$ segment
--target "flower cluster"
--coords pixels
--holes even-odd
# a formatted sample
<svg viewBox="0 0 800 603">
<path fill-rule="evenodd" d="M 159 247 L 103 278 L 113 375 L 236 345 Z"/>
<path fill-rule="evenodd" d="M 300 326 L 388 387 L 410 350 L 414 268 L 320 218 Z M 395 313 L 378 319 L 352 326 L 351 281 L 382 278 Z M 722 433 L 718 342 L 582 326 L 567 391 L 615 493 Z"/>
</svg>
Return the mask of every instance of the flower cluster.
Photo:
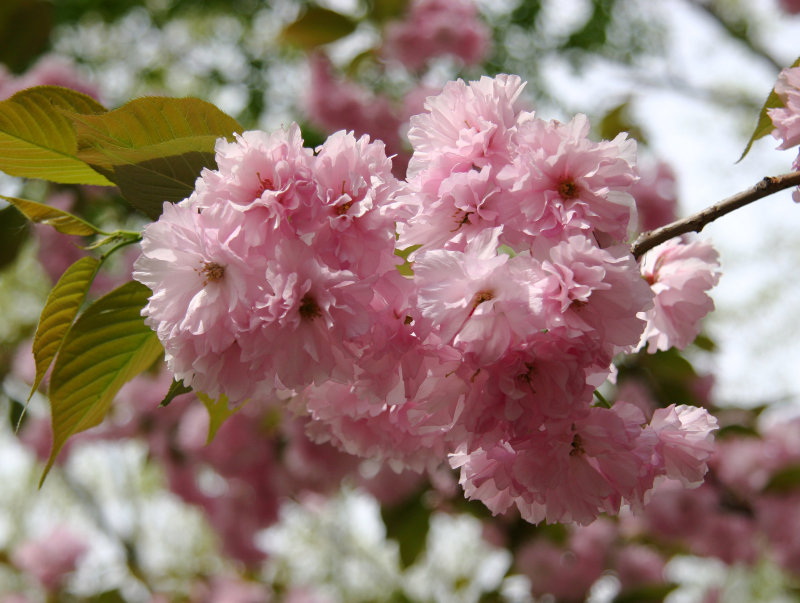
<svg viewBox="0 0 800 603">
<path fill-rule="evenodd" d="M 782 141 L 778 148 L 785 149 L 800 145 L 800 67 L 782 69 L 774 90 L 783 104 L 782 107 L 769 109 L 768 114 L 774 126 L 773 136 Z M 792 169 L 800 172 L 800 153 L 793 163 Z M 798 187 L 793 194 L 794 201 L 800 203 L 800 187 Z"/>
<path fill-rule="evenodd" d="M 479 64 L 488 52 L 490 36 L 488 28 L 479 20 L 477 6 L 470 0 L 415 0 L 411 3 L 409 11 L 403 20 L 390 22 L 386 27 L 383 54 L 390 59 L 395 59 L 411 70 L 420 70 L 432 59 L 439 56 L 450 55 L 457 57 L 467 65 Z"/>
<path fill-rule="evenodd" d="M 697 334 L 699 318 L 711 308 L 705 291 L 716 282 L 716 258 L 709 246 L 679 243 L 640 268 L 625 242 L 636 225 L 631 187 L 637 180 L 634 143 L 623 134 L 611 141 L 591 142 L 588 120 L 580 114 L 567 124 L 539 119 L 519 100 L 524 83 L 516 76 L 503 75 L 474 82 L 452 81 L 411 120 L 409 138 L 414 149 L 406 182 L 395 180 L 382 143 L 338 131 L 314 151 L 304 148 L 296 124 L 276 133 L 248 132 L 217 145 L 217 170 L 204 170 L 191 197 L 175 205 L 165 204 L 161 219 L 147 227 L 133 276 L 154 291 L 143 313 L 165 346 L 168 365 L 178 379 L 212 396 L 226 395 L 233 404 L 285 392 L 296 412 L 311 415 L 310 436 L 358 455 L 381 458 L 395 467 L 432 468 L 449 455 L 467 496 L 481 500 L 496 514 L 515 506 L 527 521 L 590 523 L 601 512 L 617 513 L 623 503 L 639 508 L 659 477 L 669 476 L 693 487 L 703 479 L 716 421 L 702 409 L 673 405 L 650 416 L 622 401 L 609 408 L 594 405 L 594 391 L 611 375 L 614 356 L 635 350 L 644 338 L 656 347 L 687 344 Z M 396 248 L 409 258 L 413 276 L 403 276 Z"/>
</svg>

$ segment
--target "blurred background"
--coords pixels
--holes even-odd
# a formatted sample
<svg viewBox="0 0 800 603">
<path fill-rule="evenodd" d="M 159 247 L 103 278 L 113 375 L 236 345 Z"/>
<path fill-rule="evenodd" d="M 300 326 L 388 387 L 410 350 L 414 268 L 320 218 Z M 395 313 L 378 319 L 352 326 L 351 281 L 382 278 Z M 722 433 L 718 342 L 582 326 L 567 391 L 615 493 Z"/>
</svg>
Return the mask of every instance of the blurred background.
<svg viewBox="0 0 800 603">
<path fill-rule="evenodd" d="M 464 501 L 455 475 L 445 468 L 422 475 L 395 472 L 305 439 L 303 421 L 286 416 L 281 405 L 244 409 L 229 419 L 210 446 L 204 445 L 209 415 L 197 400 L 182 399 L 158 409 L 171 377 L 155 371 L 125 386 L 107 423 L 74 439 L 41 489 L 36 488 L 50 446 L 47 396 L 36 394 L 21 421 L 33 374 L 30 340 L 49 289 L 64 269 L 83 254 L 80 241 L 43 226 L 29 227 L 13 207 L 0 210 L 0 601 L 618 601 L 800 601 L 800 382 L 796 379 L 800 332 L 797 318 L 800 211 L 786 190 L 725 217 L 704 230 L 721 254 L 723 277 L 713 295 L 717 307 L 702 337 L 685 353 L 641 354 L 621 362 L 619 386 L 610 393 L 657 407 L 675 402 L 710 406 L 721 419 L 720 451 L 707 484 L 693 492 L 659 492 L 643 517 L 600 520 L 587 528 L 529 526 L 515 517 L 492 518 L 480 504 Z M 272 129 L 297 120 L 309 147 L 316 145 L 341 128 L 383 139 L 401 178 L 411 153 L 405 135 L 409 118 L 449 80 L 515 72 L 527 81 L 526 100 L 540 118 L 566 120 L 576 113 L 588 114 L 597 139 L 627 131 L 638 140 L 642 180 L 636 193 L 644 230 L 691 213 L 753 185 L 763 177 L 788 172 L 796 150 L 778 151 L 773 137 L 764 138 L 738 163 L 777 74 L 800 56 L 800 2 L 785 0 L 343 0 L 308 2 L 297 0 L 5 0 L 0 7 L 0 100 L 34 85 L 61 85 L 89 94 L 111 109 L 142 95 L 195 96 L 212 102 L 250 129 Z M 107 189 L 52 185 L 0 175 L 0 194 L 44 201 L 114 228 L 140 229 L 146 220 Z M 92 295 L 99 295 L 129 278 L 134 249 L 98 277 Z"/>
</svg>

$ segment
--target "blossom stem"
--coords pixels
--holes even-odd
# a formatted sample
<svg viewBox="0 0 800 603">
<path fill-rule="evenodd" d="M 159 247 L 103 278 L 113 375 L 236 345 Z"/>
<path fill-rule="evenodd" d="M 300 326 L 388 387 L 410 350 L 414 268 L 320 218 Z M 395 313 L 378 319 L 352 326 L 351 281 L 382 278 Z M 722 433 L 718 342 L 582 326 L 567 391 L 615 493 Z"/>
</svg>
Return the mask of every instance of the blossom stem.
<svg viewBox="0 0 800 603">
<path fill-rule="evenodd" d="M 641 257 L 644 253 L 656 246 L 674 237 L 691 232 L 699 232 L 709 223 L 724 215 L 762 198 L 769 196 L 779 191 L 796 186 L 800 186 L 800 171 L 770 177 L 766 177 L 750 188 L 716 203 L 695 214 L 653 230 L 640 234 L 631 246 L 631 252 L 637 258 Z"/>
</svg>

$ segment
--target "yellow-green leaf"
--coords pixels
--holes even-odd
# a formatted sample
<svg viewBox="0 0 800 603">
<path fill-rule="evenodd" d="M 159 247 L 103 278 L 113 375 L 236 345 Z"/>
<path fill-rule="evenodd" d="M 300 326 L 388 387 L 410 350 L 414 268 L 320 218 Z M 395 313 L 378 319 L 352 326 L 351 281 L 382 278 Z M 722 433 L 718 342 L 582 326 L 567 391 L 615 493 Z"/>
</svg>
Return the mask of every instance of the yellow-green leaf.
<svg viewBox="0 0 800 603">
<path fill-rule="evenodd" d="M 204 393 L 196 392 L 197 397 L 203 402 L 209 414 L 209 430 L 207 440 L 207 444 L 211 443 L 222 424 L 231 416 L 236 413 L 241 406 L 231 409 L 228 403 L 228 397 L 223 394 L 218 400 L 214 400 Z"/>
<path fill-rule="evenodd" d="M 88 96 L 68 89 L 54 86 L 42 86 L 23 90 L 0 103 L 0 170 L 13 176 L 43 179 L 61 183 L 101 185 L 112 186 L 111 182 L 77 157 L 77 139 L 71 120 L 63 112 L 97 114 L 107 111 L 104 107 Z"/>
<path fill-rule="evenodd" d="M 760 111 L 756 127 L 747 144 L 742 154 L 737 162 L 742 160 L 748 153 L 755 141 L 768 135 L 774 130 L 774 126 L 768 113 L 769 109 L 782 107 L 783 104 L 773 88 Z M 790 66 L 794 68 L 800 66 L 800 57 Z"/>
<path fill-rule="evenodd" d="M 295 21 L 287 26 L 281 33 L 281 39 L 285 42 L 309 50 L 325 44 L 333 42 L 350 34 L 356 29 L 357 22 L 349 17 L 328 9 L 314 6 L 308 9 Z"/>
<path fill-rule="evenodd" d="M 163 352 L 155 333 L 146 326 L 140 312 L 151 293 L 148 288 L 135 281 L 130 281 L 101 298 L 86 309 L 68 331 L 54 364 L 49 391 L 53 432 L 52 450 L 42 478 L 44 479 L 62 447 L 70 436 L 99 424 L 105 416 L 115 395 L 123 385 L 135 376 L 152 365 Z"/>
<path fill-rule="evenodd" d="M 70 266 L 63 274 L 50 293 L 40 316 L 33 344 L 33 352 L 36 368 L 36 375 L 29 399 L 37 389 L 61 346 L 68 331 L 78 313 L 100 265 L 100 261 L 91 257 L 83 257 Z"/>
<path fill-rule="evenodd" d="M 152 218 L 160 215 L 163 201 L 179 201 L 190 194 L 203 167 L 215 168 L 214 149 L 217 140 L 222 137 L 232 139 L 234 133 L 241 132 L 242 128 L 235 120 L 210 103 L 192 98 L 143 97 L 132 101 L 115 110 L 99 115 L 71 114 L 78 136 L 78 157 L 116 183 L 129 202 Z"/>
<path fill-rule="evenodd" d="M 181 381 L 173 380 L 166 395 L 159 405 L 159 407 L 165 407 L 169 405 L 175 397 L 188 393 L 193 391 L 191 387 L 187 386 Z"/>
<path fill-rule="evenodd" d="M 82 219 L 67 212 L 48 205 L 29 200 L 4 196 L 0 195 L 0 198 L 4 199 L 14 206 L 32 222 L 46 224 L 51 226 L 61 233 L 69 235 L 89 236 L 97 234 L 106 234 L 99 229 Z"/>
</svg>

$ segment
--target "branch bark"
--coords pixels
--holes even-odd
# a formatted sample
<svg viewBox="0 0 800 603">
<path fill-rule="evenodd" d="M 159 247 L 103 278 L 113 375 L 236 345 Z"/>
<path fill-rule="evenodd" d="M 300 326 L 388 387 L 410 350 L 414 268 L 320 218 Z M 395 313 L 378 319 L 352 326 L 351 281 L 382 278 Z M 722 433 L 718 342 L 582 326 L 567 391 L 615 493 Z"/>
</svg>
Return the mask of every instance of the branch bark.
<svg viewBox="0 0 800 603">
<path fill-rule="evenodd" d="M 720 217 L 755 201 L 794 186 L 800 186 L 800 171 L 772 177 L 766 177 L 750 188 L 716 203 L 709 207 L 695 214 L 656 229 L 640 234 L 631 246 L 632 253 L 637 259 L 650 249 L 674 237 L 691 232 L 700 232 L 706 225 Z"/>
</svg>

